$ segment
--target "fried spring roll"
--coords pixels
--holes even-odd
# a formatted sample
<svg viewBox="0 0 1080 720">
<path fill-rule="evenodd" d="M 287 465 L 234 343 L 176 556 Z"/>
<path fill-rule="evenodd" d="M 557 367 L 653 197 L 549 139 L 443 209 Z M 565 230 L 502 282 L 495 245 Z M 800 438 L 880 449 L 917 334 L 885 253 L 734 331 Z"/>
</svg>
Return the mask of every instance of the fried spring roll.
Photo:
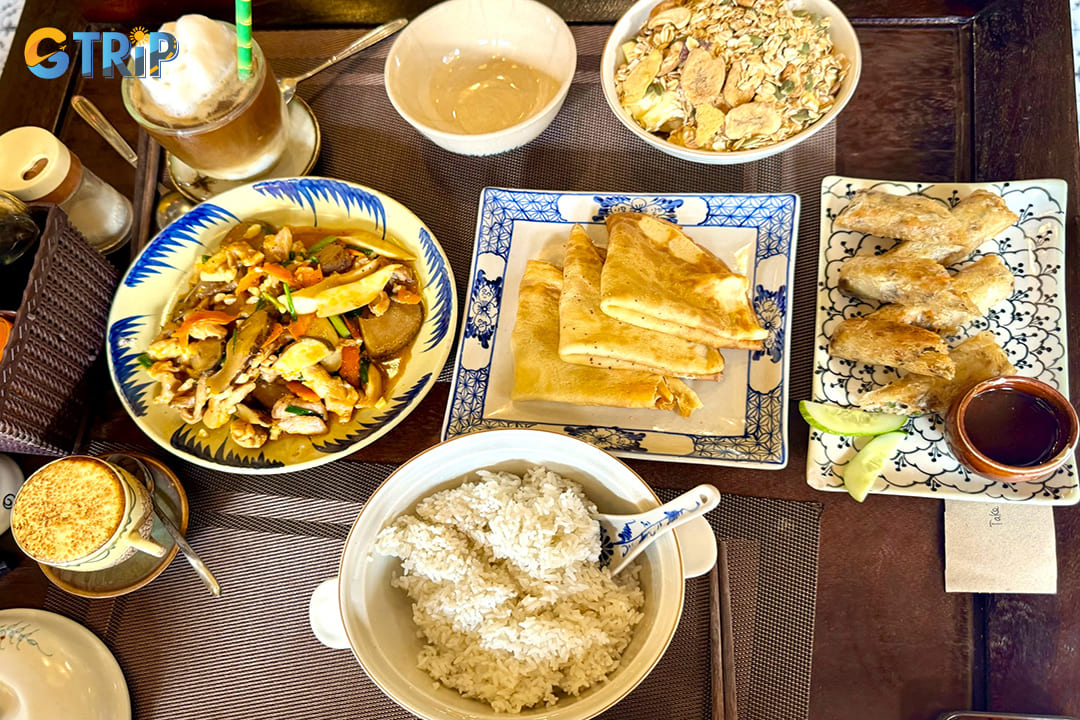
<svg viewBox="0 0 1080 720">
<path fill-rule="evenodd" d="M 1015 282 L 1014 275 L 998 254 L 986 255 L 960 271 L 953 278 L 952 291 L 964 295 L 977 307 L 980 317 L 985 315 L 990 309 L 1011 296 Z"/>
<path fill-rule="evenodd" d="M 951 334 L 967 323 L 982 317 L 993 307 L 1011 295 L 1014 283 L 1014 276 L 998 255 L 987 255 L 957 273 L 952 279 L 951 290 L 934 297 L 927 303 L 886 305 L 866 317 L 876 319 L 911 324 L 927 329 Z M 964 299 L 958 302 L 955 296 L 960 296 Z"/>
<path fill-rule="evenodd" d="M 931 243 L 955 243 L 957 235 L 960 231 L 960 223 L 943 203 L 921 195 L 902 196 L 880 191 L 865 190 L 857 192 L 848 205 L 834 220 L 837 227 L 871 234 L 879 237 Z"/>
<path fill-rule="evenodd" d="M 959 249 L 945 257 L 942 261 L 947 266 L 964 259 L 983 243 L 999 234 L 1019 220 L 1018 215 L 1009 209 L 1004 200 L 996 194 L 983 190 L 976 190 L 952 209 L 951 214 L 960 224 L 959 238 L 962 245 Z"/>
<path fill-rule="evenodd" d="M 929 375 L 950 379 L 954 376 L 955 369 L 947 348 L 940 336 L 933 332 L 911 325 L 883 320 L 858 318 L 845 320 L 838 326 L 831 339 L 828 353 L 836 357 L 877 365 L 892 367 L 923 375 Z"/>
<path fill-rule="evenodd" d="M 925 303 L 949 289 L 952 279 L 944 267 L 934 261 L 922 258 L 899 258 L 888 254 L 877 256 L 854 256 L 841 266 L 838 285 L 842 292 L 862 299 L 909 304 Z"/>
<path fill-rule="evenodd" d="M 919 375 L 910 375 L 864 395 L 858 401 L 859 406 L 868 410 L 907 415 L 929 412 L 944 416 L 955 398 L 977 382 L 999 376 L 1015 374 L 1016 370 L 990 332 L 983 331 L 959 344 L 948 354 L 955 367 L 955 374 L 951 380 Z"/>
</svg>

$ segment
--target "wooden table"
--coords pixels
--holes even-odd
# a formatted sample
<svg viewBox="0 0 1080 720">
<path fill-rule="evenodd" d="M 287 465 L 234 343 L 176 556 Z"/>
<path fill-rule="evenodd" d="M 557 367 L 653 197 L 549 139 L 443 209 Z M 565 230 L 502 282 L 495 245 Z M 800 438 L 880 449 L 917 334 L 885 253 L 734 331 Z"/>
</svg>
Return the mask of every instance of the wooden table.
<svg viewBox="0 0 1080 720">
<path fill-rule="evenodd" d="M 790 466 L 779 472 L 698 466 L 631 463 L 647 480 L 676 475 L 688 486 L 708 480 L 725 492 L 815 501 L 823 504 L 811 715 L 822 720 L 927 719 L 947 710 L 976 709 L 1080 716 L 1080 511 L 1075 507 L 1056 509 L 1060 592 L 1055 596 L 945 594 L 944 590 L 942 505 L 937 501 L 877 495 L 859 506 L 844 495 L 814 492 L 804 482 L 807 433 L 794 411 Z M 1069 13 L 1067 0 L 912 0 L 904 4 L 879 0 L 839 0 L 858 31 L 864 54 L 863 76 L 854 99 L 838 120 L 838 171 L 846 175 L 940 181 L 998 180 L 1058 177 L 1068 180 L 1068 302 L 1075 308 L 1080 300 L 1080 257 L 1076 256 L 1080 178 L 1076 110 L 1073 91 Z M 137 131 L 122 109 L 117 82 L 72 78 L 43 81 L 32 76 L 21 63 L 21 50 L 29 33 L 40 26 L 57 26 L 69 33 L 96 22 L 101 29 L 154 26 L 179 14 L 176 4 L 143 0 L 125 2 L 28 0 L 0 86 L 0 131 L 29 123 L 54 128 L 97 173 L 130 195 L 135 175 L 65 104 L 75 90 L 91 96 L 135 143 Z M 381 22 L 399 15 L 416 16 L 430 0 L 380 0 L 373 2 L 302 0 L 288 3 L 256 2 L 254 14 L 260 27 L 350 26 Z M 440 383 L 411 418 L 411 433 L 393 433 L 356 455 L 356 459 L 401 462 L 436 441 L 448 388 Z M 100 367 L 99 397 L 90 437 L 138 440 L 139 433 L 123 413 Z M 0 607 L 41 606 L 46 582 L 35 566 L 25 563 L 0 581 Z M 613 22 L 630 3 L 611 0 L 550 0 L 563 16 L 574 22 Z M 217 0 L 185 2 L 183 8 L 229 18 L 232 6 Z M 1080 352 L 1071 353 L 1071 397 L 1080 397 Z M 1080 338 L 1080 325 L 1075 312 L 1069 315 L 1069 335 Z M 3 536 L 0 546 L 11 550 L 10 534 Z"/>
</svg>

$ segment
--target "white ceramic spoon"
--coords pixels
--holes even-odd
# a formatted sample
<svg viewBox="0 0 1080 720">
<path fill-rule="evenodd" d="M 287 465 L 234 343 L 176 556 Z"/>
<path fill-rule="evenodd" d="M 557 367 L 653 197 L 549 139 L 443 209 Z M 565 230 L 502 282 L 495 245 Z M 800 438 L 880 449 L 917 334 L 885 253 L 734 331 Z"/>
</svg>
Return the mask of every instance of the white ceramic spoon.
<svg viewBox="0 0 1080 720">
<path fill-rule="evenodd" d="M 623 569 L 658 537 L 671 530 L 714 509 L 720 503 L 721 495 L 716 488 L 707 484 L 703 484 L 652 510 L 630 515 L 614 515 L 598 514 L 594 516 L 600 523 L 602 549 L 600 559 L 601 566 L 610 568 L 613 575 Z"/>
</svg>

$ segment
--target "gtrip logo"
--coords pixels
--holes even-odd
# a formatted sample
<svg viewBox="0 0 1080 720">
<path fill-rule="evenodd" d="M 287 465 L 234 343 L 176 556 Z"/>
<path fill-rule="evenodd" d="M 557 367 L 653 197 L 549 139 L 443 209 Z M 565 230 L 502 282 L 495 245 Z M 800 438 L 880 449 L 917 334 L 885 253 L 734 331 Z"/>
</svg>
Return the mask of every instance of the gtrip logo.
<svg viewBox="0 0 1080 720">
<path fill-rule="evenodd" d="M 72 32 L 72 41 L 79 43 L 81 50 L 81 75 L 85 78 L 93 78 L 97 69 L 101 77 L 112 78 L 116 72 L 123 77 L 146 77 L 159 78 L 162 64 L 176 58 L 179 50 L 176 38 L 170 33 L 147 31 L 139 26 L 128 35 L 120 32 Z M 67 71 L 75 49 L 68 49 L 68 38 L 64 32 L 55 27 L 43 27 L 33 32 L 25 43 L 24 56 L 28 69 L 40 79 L 55 79 Z M 126 62 L 129 58 L 133 61 L 130 70 Z M 94 62 L 100 51 L 100 63 Z"/>
</svg>

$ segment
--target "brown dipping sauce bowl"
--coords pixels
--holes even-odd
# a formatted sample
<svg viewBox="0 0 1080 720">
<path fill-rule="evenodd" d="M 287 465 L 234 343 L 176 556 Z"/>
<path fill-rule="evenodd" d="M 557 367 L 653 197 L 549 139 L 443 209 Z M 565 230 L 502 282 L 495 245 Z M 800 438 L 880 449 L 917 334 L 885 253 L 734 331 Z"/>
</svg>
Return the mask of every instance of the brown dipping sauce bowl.
<svg viewBox="0 0 1080 720">
<path fill-rule="evenodd" d="M 1047 478 L 1073 457 L 1080 432 L 1077 413 L 1067 398 L 1049 384 L 1033 378 L 1018 376 L 1006 376 L 986 380 L 974 385 L 953 402 L 946 417 L 945 436 L 952 453 L 967 470 L 984 478 L 1007 483 L 1030 482 Z"/>
</svg>

